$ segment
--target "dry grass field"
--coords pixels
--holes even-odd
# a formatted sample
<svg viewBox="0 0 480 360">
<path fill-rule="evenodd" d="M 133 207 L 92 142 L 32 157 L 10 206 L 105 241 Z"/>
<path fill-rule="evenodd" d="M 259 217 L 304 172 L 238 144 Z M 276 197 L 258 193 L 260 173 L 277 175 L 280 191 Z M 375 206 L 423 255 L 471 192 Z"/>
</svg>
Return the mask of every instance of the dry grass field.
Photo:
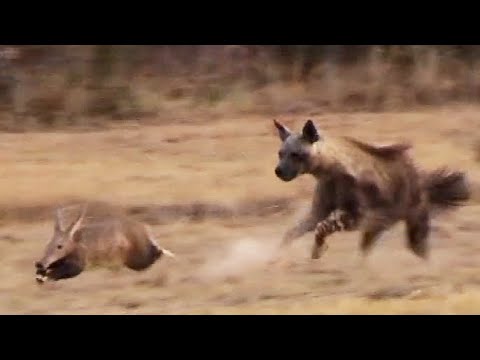
<svg viewBox="0 0 480 360">
<path fill-rule="evenodd" d="M 282 183 L 274 175 L 279 142 L 270 117 L 225 118 L 145 127 L 134 123 L 99 131 L 0 134 L 0 250 L 1 254 L 0 313 L 9 314 L 471 314 L 480 313 L 480 206 L 477 193 L 469 206 L 435 219 L 431 237 L 432 257 L 428 263 L 421 262 L 405 249 L 402 225 L 384 234 L 382 241 L 364 265 L 358 260 L 358 232 L 331 236 L 329 250 L 321 260 L 313 262 L 308 258 L 313 235 L 307 234 L 292 245 L 289 265 L 282 268 L 268 268 L 267 263 L 283 233 L 309 204 L 314 179 L 305 176 L 291 183 Z M 178 254 L 178 261 L 167 258 L 141 274 L 126 270 L 92 269 L 73 279 L 39 286 L 35 282 L 34 261 L 39 259 L 52 233 L 52 207 L 80 199 L 105 200 L 128 208 L 132 214 L 150 223 L 161 244 Z M 347 134 L 367 141 L 386 142 L 408 139 L 414 144 L 413 154 L 420 165 L 429 169 L 446 164 L 466 171 L 473 183 L 480 179 L 480 164 L 477 158 L 480 106 L 459 106 L 392 113 L 324 114 L 312 117 L 307 114 L 277 118 L 297 130 L 307 118 L 312 118 L 327 133 Z"/>
</svg>

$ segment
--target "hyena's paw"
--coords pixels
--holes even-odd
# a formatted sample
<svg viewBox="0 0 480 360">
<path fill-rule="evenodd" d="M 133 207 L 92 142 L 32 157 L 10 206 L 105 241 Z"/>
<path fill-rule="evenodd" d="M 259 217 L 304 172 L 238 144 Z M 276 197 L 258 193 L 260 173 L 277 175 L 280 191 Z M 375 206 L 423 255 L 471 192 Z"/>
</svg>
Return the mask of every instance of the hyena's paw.
<svg viewBox="0 0 480 360">
<path fill-rule="evenodd" d="M 282 253 L 278 254 L 276 254 L 271 258 L 273 259 L 269 260 L 267 264 L 268 268 L 283 268 L 288 267 L 292 264 L 291 259 L 288 258 L 288 254 Z"/>
<path fill-rule="evenodd" d="M 317 260 L 321 258 L 324 253 L 328 250 L 328 246 L 325 242 L 324 244 L 320 246 L 316 243 L 315 243 L 312 248 L 311 255 L 311 259 L 313 260 Z"/>
<path fill-rule="evenodd" d="M 285 257 L 281 256 L 280 257 L 276 257 L 270 260 L 269 259 L 268 266 L 271 267 L 279 267 L 286 264 L 288 261 Z"/>
</svg>

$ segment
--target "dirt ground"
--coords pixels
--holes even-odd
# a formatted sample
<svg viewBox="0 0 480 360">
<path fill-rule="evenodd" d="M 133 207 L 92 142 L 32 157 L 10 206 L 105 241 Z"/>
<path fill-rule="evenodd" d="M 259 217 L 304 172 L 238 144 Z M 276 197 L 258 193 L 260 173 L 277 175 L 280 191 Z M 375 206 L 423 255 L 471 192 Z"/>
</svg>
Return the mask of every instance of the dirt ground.
<svg viewBox="0 0 480 360">
<path fill-rule="evenodd" d="M 0 134 L 0 248 L 1 254 L 0 313 L 9 314 L 429 314 L 475 314 L 480 312 L 480 226 L 476 220 L 480 210 L 477 193 L 468 206 L 435 219 L 431 237 L 432 259 L 423 263 L 406 250 L 403 224 L 387 232 L 366 263 L 361 263 L 358 251 L 358 233 L 336 234 L 330 238 L 328 252 L 318 262 L 308 259 L 313 236 L 309 233 L 294 243 L 290 255 L 290 264 L 282 268 L 268 268 L 266 264 L 284 232 L 309 205 L 313 179 L 306 176 L 290 183 L 280 182 L 274 174 L 279 142 L 270 117 L 251 116 L 162 126 L 127 125 L 113 129 L 93 132 Z M 177 254 L 179 260 L 165 259 L 141 274 L 126 270 L 92 269 L 73 279 L 39 286 L 35 282 L 34 261 L 39 259 L 52 233 L 51 207 L 74 199 L 106 200 L 129 208 L 138 207 L 140 216 L 156 206 L 177 206 L 177 212 L 168 217 L 159 210 L 150 212 L 145 218 L 151 223 L 160 243 Z M 459 106 L 398 113 L 325 114 L 318 116 L 299 115 L 277 119 L 298 130 L 307 118 L 312 118 L 324 133 L 346 134 L 379 143 L 408 139 L 414 144 L 413 155 L 421 166 L 430 169 L 443 165 L 466 170 L 473 184 L 480 178 L 480 164 L 477 159 L 479 134 L 479 106 Z M 197 204 L 217 205 L 217 211 L 211 211 Z"/>
</svg>

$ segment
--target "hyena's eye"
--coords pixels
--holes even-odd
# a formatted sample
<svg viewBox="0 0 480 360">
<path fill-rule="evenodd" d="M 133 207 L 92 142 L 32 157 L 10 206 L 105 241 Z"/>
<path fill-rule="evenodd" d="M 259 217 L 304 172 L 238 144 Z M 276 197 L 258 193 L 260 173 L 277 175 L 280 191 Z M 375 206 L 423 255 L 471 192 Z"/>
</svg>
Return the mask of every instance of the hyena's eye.
<svg viewBox="0 0 480 360">
<path fill-rule="evenodd" d="M 290 154 L 291 157 L 296 160 L 301 160 L 303 159 L 303 155 L 299 153 L 295 152 L 294 152 Z"/>
<path fill-rule="evenodd" d="M 283 151 L 279 151 L 278 154 L 279 158 L 282 158 L 284 156 L 284 152 Z"/>
<path fill-rule="evenodd" d="M 57 245 L 57 249 L 59 249 L 59 250 L 63 248 L 63 246 L 61 245 Z"/>
</svg>

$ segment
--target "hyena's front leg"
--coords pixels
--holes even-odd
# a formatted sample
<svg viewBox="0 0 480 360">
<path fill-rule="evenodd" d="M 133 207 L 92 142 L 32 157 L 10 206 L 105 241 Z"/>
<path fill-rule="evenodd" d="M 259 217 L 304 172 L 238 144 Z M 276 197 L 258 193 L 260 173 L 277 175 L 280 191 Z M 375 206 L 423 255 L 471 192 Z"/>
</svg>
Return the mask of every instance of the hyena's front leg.
<svg viewBox="0 0 480 360">
<path fill-rule="evenodd" d="M 335 193 L 335 183 L 330 179 L 326 179 L 318 182 L 316 186 L 310 211 L 307 217 L 303 219 L 286 232 L 277 251 L 277 253 L 269 263 L 271 265 L 281 263 L 281 260 L 289 244 L 294 240 L 299 238 L 308 232 L 314 231 L 318 223 L 326 218 L 333 210 L 335 206 L 335 201 L 334 197 Z"/>
<path fill-rule="evenodd" d="M 316 186 L 313 198 L 310 212 L 307 217 L 303 219 L 285 233 L 281 243 L 282 248 L 290 244 L 291 242 L 307 233 L 315 230 L 317 224 L 328 216 L 333 210 L 335 206 L 333 195 L 334 195 L 335 183 L 330 179 L 319 181 Z"/>
<path fill-rule="evenodd" d="M 336 232 L 343 231 L 351 231 L 357 229 L 358 218 L 345 210 L 334 210 L 326 219 L 318 223 L 315 230 L 315 241 L 312 249 L 311 256 L 312 259 L 319 259 L 324 252 L 329 248 L 326 242 L 326 238 Z"/>
<path fill-rule="evenodd" d="M 318 259 L 327 249 L 326 238 L 333 233 L 341 231 L 351 231 L 357 229 L 361 216 L 361 198 L 359 197 L 357 183 L 353 176 L 343 173 L 339 173 L 333 180 L 335 184 L 334 189 L 335 195 L 335 206 L 326 219 L 319 222 L 316 227 L 315 232 L 315 242 L 311 254 L 311 259 Z"/>
<path fill-rule="evenodd" d="M 317 217 L 312 216 L 310 213 L 308 216 L 300 221 L 287 231 L 283 237 L 279 247 L 277 248 L 276 253 L 269 262 L 269 265 L 278 265 L 283 262 L 282 260 L 288 247 L 294 240 L 299 238 L 305 234 L 314 230 L 317 222 Z"/>
<path fill-rule="evenodd" d="M 310 215 L 307 218 L 303 219 L 296 224 L 286 232 L 282 239 L 281 244 L 281 249 L 287 246 L 294 240 L 299 238 L 305 234 L 314 230 L 316 225 L 316 218 Z"/>
</svg>

